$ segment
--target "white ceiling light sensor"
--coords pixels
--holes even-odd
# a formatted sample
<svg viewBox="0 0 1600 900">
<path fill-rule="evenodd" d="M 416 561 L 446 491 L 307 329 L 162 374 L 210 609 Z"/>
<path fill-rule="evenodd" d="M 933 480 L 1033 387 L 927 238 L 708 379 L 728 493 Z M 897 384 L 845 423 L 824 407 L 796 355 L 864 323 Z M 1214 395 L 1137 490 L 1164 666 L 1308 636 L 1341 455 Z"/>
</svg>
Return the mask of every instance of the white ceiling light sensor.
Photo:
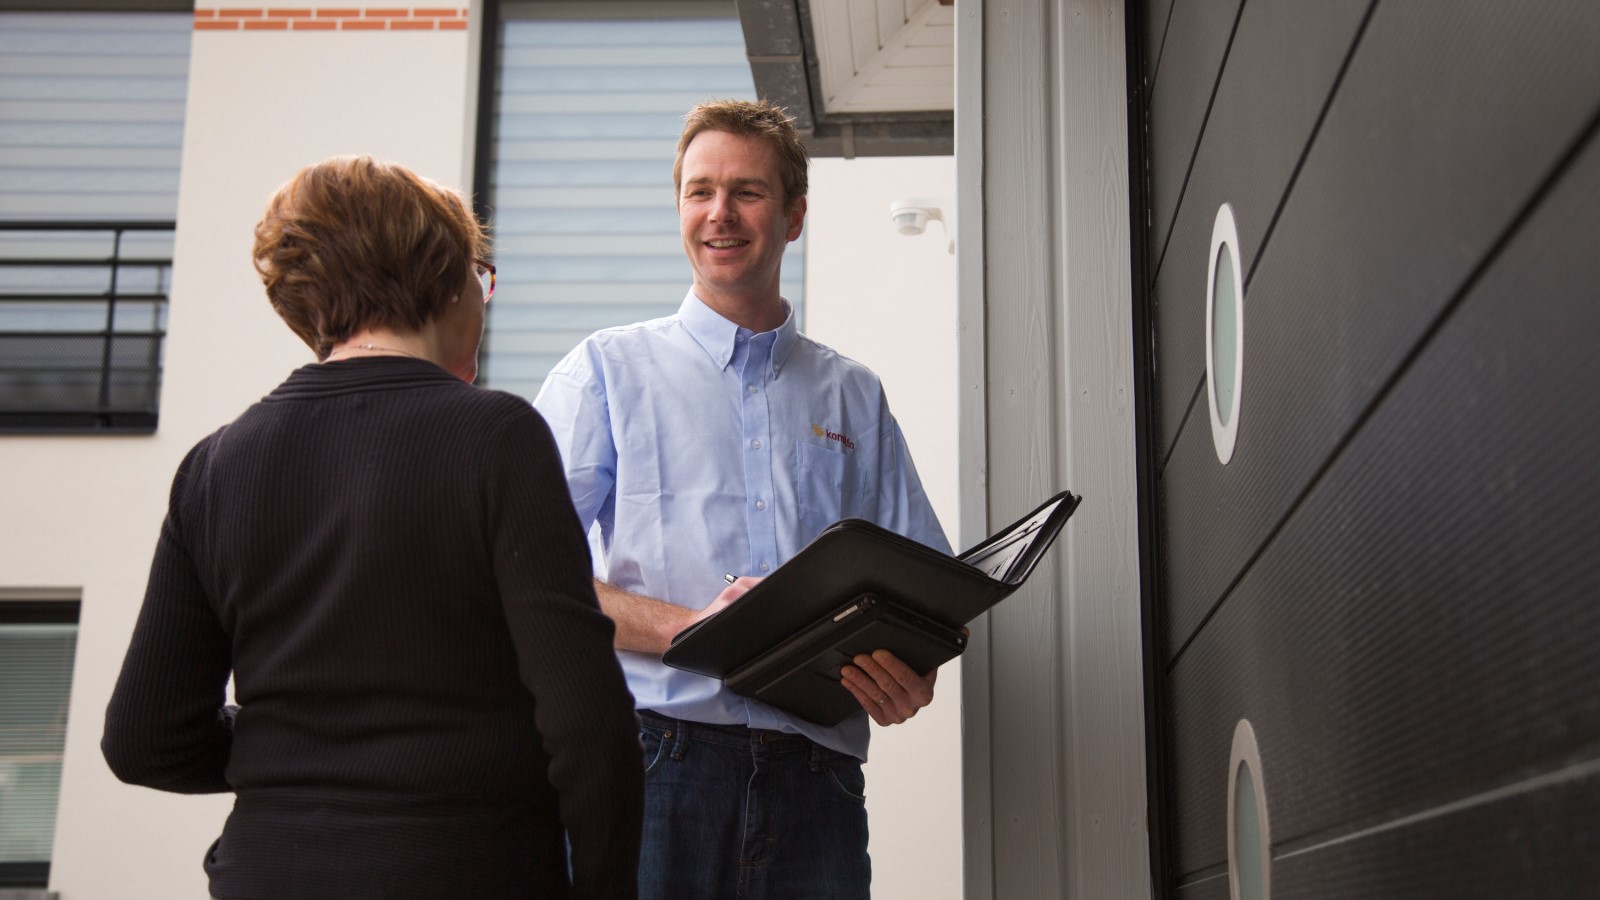
<svg viewBox="0 0 1600 900">
<path fill-rule="evenodd" d="M 898 232 L 903 235 L 914 236 L 923 234 L 927 227 L 929 221 L 938 221 L 944 229 L 948 239 L 947 252 L 951 254 L 955 252 L 953 222 L 946 221 L 939 200 L 931 198 L 908 198 L 891 202 L 889 209 L 891 219 Z"/>
</svg>

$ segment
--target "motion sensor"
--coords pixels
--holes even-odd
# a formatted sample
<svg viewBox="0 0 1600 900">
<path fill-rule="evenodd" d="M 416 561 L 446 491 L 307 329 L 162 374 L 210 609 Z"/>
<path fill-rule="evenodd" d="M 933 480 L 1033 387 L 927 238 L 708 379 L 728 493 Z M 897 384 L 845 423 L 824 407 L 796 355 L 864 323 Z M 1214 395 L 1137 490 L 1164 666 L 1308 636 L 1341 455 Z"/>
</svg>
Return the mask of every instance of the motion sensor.
<svg viewBox="0 0 1600 900">
<path fill-rule="evenodd" d="M 912 236 L 924 234 L 930 220 L 939 221 L 944 227 L 949 238 L 947 251 L 954 254 L 954 230 L 950 223 L 945 221 L 942 210 L 935 200 L 914 198 L 893 201 L 890 205 L 890 217 L 899 234 Z"/>
</svg>

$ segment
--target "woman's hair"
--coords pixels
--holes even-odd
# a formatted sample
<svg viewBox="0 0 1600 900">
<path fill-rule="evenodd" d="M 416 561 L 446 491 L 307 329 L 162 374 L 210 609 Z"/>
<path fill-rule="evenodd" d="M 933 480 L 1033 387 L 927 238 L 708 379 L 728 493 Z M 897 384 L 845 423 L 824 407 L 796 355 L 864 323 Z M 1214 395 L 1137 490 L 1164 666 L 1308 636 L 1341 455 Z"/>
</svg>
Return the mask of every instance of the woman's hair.
<svg viewBox="0 0 1600 900">
<path fill-rule="evenodd" d="M 364 156 L 339 156 L 302 169 L 274 194 L 254 232 L 253 260 L 273 308 L 321 360 L 339 343 L 362 329 L 378 327 L 416 332 L 438 315 L 472 278 L 475 260 L 489 258 L 489 239 L 462 196 L 398 165 Z"/>
<path fill-rule="evenodd" d="M 782 108 L 765 101 L 722 100 L 702 103 L 690 110 L 678 143 L 673 172 L 675 190 L 681 193 L 682 165 L 687 148 L 695 136 L 704 131 L 716 131 L 759 138 L 768 142 L 776 151 L 784 195 L 784 209 L 791 209 L 798 200 L 806 196 L 808 188 L 808 153 L 794 126 L 794 120 Z"/>
</svg>

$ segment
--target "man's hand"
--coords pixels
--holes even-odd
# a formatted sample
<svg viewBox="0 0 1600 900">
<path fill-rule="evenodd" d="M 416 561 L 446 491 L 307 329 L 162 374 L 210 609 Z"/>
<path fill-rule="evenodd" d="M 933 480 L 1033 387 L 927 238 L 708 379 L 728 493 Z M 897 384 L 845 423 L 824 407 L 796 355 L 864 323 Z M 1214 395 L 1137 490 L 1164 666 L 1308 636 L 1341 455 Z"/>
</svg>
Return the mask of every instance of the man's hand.
<svg viewBox="0 0 1600 900">
<path fill-rule="evenodd" d="M 936 669 L 921 677 L 887 650 L 880 649 L 869 655 L 858 655 L 854 658 L 855 666 L 845 666 L 841 668 L 842 683 L 856 698 L 862 707 L 877 724 L 886 726 L 905 722 L 932 701 L 937 674 Z M 964 626 L 960 629 L 963 636 L 970 636 L 970 629 Z"/>
<path fill-rule="evenodd" d="M 742 577 L 725 587 L 706 608 L 695 610 L 630 592 L 596 579 L 594 584 L 601 609 L 614 621 L 616 629 L 614 645 L 618 649 L 659 655 L 671 646 L 672 638 L 682 630 L 724 609 L 763 579 L 753 577 Z"/>
<path fill-rule="evenodd" d="M 937 669 L 922 677 L 887 650 L 880 649 L 869 655 L 856 655 L 853 666 L 844 666 L 841 671 L 842 683 L 853 695 L 876 723 L 883 726 L 904 723 L 933 700 Z"/>
<path fill-rule="evenodd" d="M 759 577 L 743 576 L 728 584 L 708 606 L 694 614 L 690 620 L 690 624 L 697 623 L 721 611 L 741 597 L 763 579 Z"/>
</svg>

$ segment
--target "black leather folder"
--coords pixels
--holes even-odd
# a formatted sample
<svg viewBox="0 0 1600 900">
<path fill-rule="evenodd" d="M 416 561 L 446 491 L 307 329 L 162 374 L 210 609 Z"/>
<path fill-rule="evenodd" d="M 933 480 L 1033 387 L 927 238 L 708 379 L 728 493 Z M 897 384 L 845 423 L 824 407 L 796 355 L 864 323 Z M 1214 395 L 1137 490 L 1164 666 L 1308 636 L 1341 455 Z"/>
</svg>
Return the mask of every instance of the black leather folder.
<svg viewBox="0 0 1600 900">
<path fill-rule="evenodd" d="M 917 671 L 926 672 L 960 654 L 967 646 L 960 628 L 1011 594 L 1026 580 L 1082 499 L 1065 491 L 955 558 L 860 519 L 843 519 L 830 526 L 791 559 L 728 608 L 679 633 L 662 658 L 667 665 L 724 680 L 728 688 L 819 724 L 834 725 L 861 708 L 840 682 L 840 667 L 858 654 L 886 648 Z"/>
</svg>

